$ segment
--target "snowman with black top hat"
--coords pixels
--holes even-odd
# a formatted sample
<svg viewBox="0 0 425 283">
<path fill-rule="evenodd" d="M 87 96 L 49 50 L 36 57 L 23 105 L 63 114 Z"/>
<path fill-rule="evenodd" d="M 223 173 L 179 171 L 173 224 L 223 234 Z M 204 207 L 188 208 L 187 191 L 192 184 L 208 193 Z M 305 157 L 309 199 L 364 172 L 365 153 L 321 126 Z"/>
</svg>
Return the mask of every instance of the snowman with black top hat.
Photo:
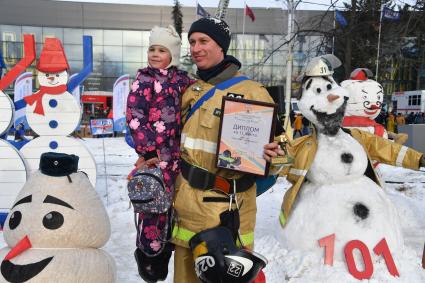
<svg viewBox="0 0 425 283">
<path fill-rule="evenodd" d="M 68 136 L 79 126 L 81 118 L 81 108 L 79 103 L 67 90 L 68 74 L 69 66 L 60 40 L 56 38 L 46 38 L 37 65 L 38 74 L 37 77 L 40 87 L 39 91 L 30 96 L 23 98 L 27 104 L 26 109 L 26 115 L 28 123 L 32 130 L 39 136 L 28 143 L 21 149 L 21 151 L 28 164 L 30 172 L 35 172 L 38 168 L 40 155 L 44 152 L 59 152 L 78 155 L 80 158 L 80 168 L 85 171 L 88 175 L 92 184 L 95 185 L 96 181 L 96 166 L 93 157 L 81 142 L 76 139 Z"/>
<path fill-rule="evenodd" d="M 49 282 L 112 283 L 116 281 L 116 271 L 114 259 L 107 253 L 100 249 L 108 240 L 110 236 L 110 225 L 108 216 L 101 200 L 84 172 L 78 170 L 78 156 L 51 152 L 42 154 L 40 161 L 39 170 L 33 173 L 18 195 L 6 221 L 4 229 L 4 239 L 8 246 L 0 250 L 0 282 L 27 282 L 42 283 Z"/>
<path fill-rule="evenodd" d="M 330 235 L 335 235 L 333 256 L 335 260 L 343 261 L 345 245 L 354 239 L 364 243 L 370 250 L 384 238 L 392 253 L 397 254 L 403 250 L 403 239 L 399 217 L 395 208 L 387 196 L 378 179 L 371 164 L 371 160 L 377 160 L 383 163 L 417 169 L 425 164 L 423 154 L 369 133 L 356 129 L 345 129 L 341 126 L 348 100 L 348 92 L 338 85 L 332 76 L 334 69 L 342 63 L 333 54 L 313 58 L 306 67 L 302 83 L 302 94 L 298 105 L 301 112 L 314 126 L 313 134 L 295 139 L 288 148 L 290 155 L 296 160 L 288 170 L 287 178 L 293 185 L 285 194 L 280 217 L 280 221 L 283 228 L 283 243 L 290 250 L 299 250 L 314 253 L 321 258 L 324 248 L 319 246 L 319 240 Z"/>
</svg>

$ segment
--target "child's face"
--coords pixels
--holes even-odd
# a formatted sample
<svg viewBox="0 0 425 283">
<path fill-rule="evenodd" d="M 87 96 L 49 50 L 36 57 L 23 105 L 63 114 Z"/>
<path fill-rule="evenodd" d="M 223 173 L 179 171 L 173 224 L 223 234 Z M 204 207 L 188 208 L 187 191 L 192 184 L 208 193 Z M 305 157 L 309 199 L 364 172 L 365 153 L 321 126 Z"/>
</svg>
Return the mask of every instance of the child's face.
<svg viewBox="0 0 425 283">
<path fill-rule="evenodd" d="M 164 69 L 170 64 L 171 60 L 171 55 L 167 48 L 163 46 L 159 45 L 153 45 L 149 47 L 148 52 L 148 62 L 151 67 L 159 69 Z"/>
</svg>

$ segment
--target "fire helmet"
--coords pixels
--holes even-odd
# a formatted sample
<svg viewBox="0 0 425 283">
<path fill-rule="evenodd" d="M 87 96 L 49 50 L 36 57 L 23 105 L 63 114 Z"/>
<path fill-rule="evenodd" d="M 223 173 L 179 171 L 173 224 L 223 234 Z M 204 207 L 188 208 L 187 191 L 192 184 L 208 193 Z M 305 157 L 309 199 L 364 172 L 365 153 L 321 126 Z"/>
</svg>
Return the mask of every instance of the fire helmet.
<svg viewBox="0 0 425 283">
<path fill-rule="evenodd" d="M 198 278 L 204 283 L 249 283 L 255 280 L 258 274 L 267 264 L 267 260 L 262 256 L 254 252 L 244 249 L 238 248 L 235 244 L 235 242 L 229 229 L 223 226 L 213 228 L 202 231 L 191 238 L 189 244 L 192 251 L 195 264 L 195 270 Z"/>
</svg>

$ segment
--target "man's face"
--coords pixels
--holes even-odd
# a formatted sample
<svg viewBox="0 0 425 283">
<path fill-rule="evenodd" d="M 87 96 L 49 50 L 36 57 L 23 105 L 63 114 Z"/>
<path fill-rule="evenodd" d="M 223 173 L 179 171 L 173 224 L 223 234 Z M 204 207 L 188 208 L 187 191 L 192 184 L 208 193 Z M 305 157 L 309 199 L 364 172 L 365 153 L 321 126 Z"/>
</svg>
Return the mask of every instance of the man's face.
<svg viewBox="0 0 425 283">
<path fill-rule="evenodd" d="M 189 36 L 190 50 L 192 59 L 200 70 L 205 70 L 215 66 L 221 62 L 224 58 L 224 54 L 221 47 L 210 37 L 203 33 L 198 32 L 194 32 Z"/>
</svg>

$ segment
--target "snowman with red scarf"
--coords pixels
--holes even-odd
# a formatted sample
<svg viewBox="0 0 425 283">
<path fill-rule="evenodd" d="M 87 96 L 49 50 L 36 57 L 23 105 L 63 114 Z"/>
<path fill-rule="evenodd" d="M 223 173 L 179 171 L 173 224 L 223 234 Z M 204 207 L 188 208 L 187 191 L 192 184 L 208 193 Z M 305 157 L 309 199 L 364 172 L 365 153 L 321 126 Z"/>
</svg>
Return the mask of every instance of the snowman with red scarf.
<svg viewBox="0 0 425 283">
<path fill-rule="evenodd" d="M 38 168 L 40 155 L 44 152 L 60 152 L 70 154 L 74 154 L 80 156 L 80 168 L 87 173 L 92 184 L 95 185 L 96 181 L 96 169 L 93 157 L 83 144 L 74 138 L 68 136 L 78 127 L 81 117 L 81 108 L 79 102 L 67 90 L 68 74 L 69 66 L 60 40 L 56 38 L 46 38 L 39 60 L 36 67 L 38 71 L 37 77 L 40 87 L 39 91 L 30 96 L 23 98 L 27 104 L 26 109 L 26 115 L 28 123 L 32 130 L 39 136 L 24 146 L 21 150 L 24 157 L 28 163 L 30 172 L 35 172 Z"/>
</svg>

